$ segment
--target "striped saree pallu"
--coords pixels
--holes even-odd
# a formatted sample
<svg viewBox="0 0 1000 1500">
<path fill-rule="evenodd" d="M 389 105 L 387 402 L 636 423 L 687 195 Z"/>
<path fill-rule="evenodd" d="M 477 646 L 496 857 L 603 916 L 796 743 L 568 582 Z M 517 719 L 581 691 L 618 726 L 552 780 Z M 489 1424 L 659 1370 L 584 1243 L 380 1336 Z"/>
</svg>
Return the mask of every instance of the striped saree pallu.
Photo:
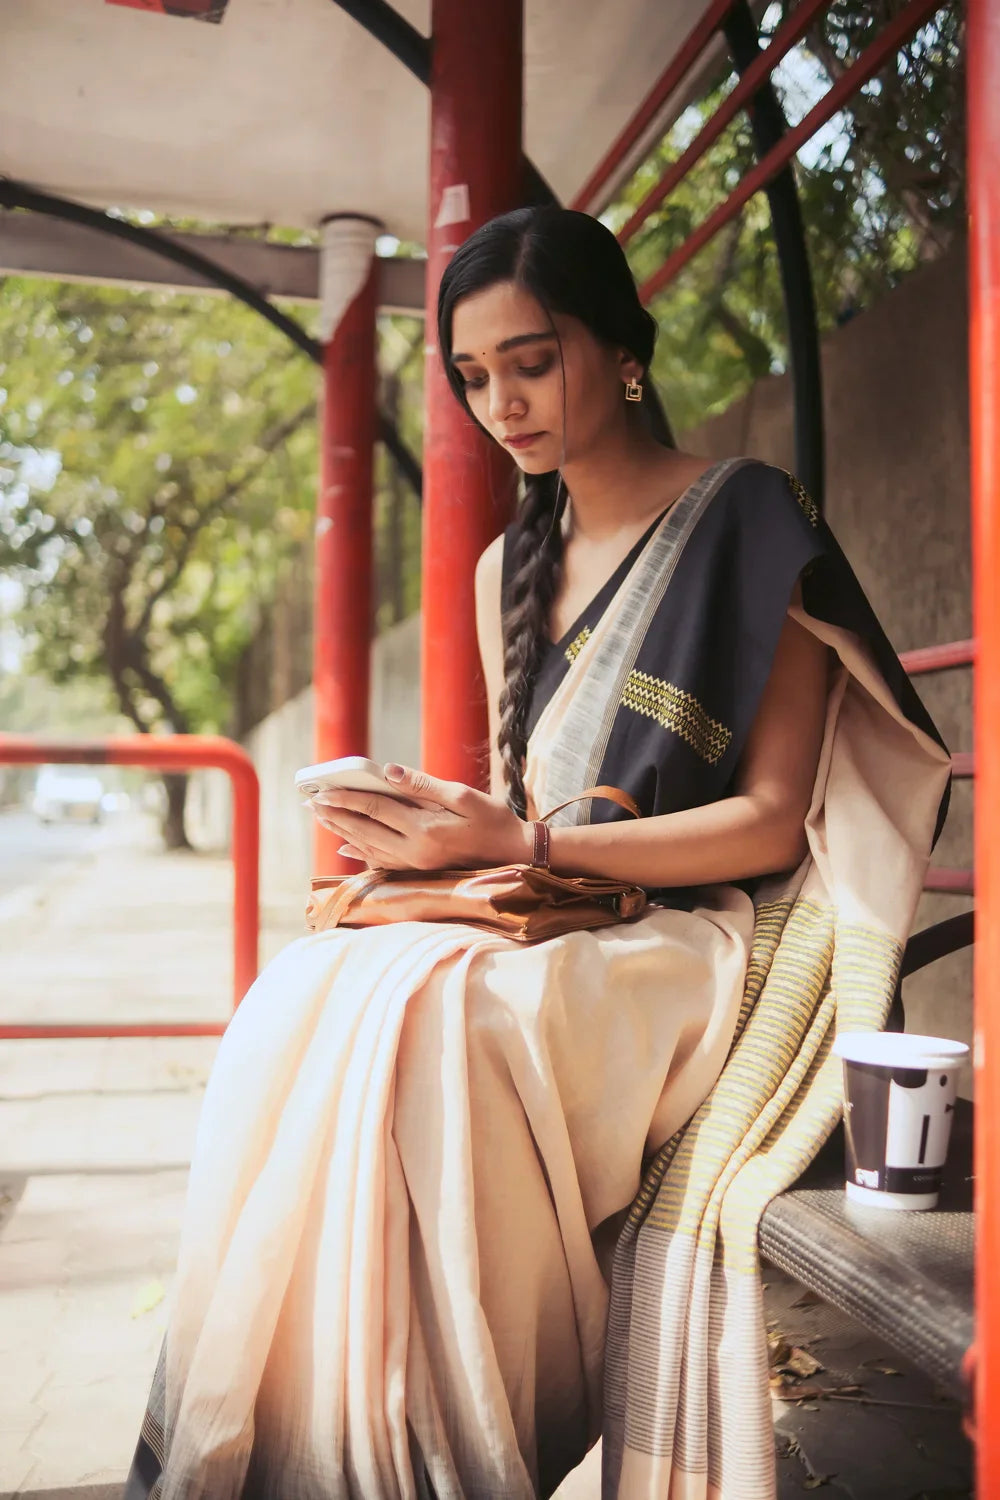
<svg viewBox="0 0 1000 1500">
<path fill-rule="evenodd" d="M 791 882 L 770 882 L 757 891 L 755 932 L 736 1037 L 725 1071 L 689 1125 L 663 1148 L 651 1165 L 616 1248 L 605 1366 L 603 1494 L 625 1500 L 774 1500 L 775 1479 L 766 1340 L 756 1243 L 759 1219 L 768 1202 L 797 1179 L 841 1118 L 841 1073 L 830 1047 L 837 1029 L 879 1029 L 888 1016 L 948 769 L 942 750 L 905 719 L 856 641 L 795 611 L 798 618 L 836 649 L 840 661 L 809 825 L 810 857 Z"/>
</svg>

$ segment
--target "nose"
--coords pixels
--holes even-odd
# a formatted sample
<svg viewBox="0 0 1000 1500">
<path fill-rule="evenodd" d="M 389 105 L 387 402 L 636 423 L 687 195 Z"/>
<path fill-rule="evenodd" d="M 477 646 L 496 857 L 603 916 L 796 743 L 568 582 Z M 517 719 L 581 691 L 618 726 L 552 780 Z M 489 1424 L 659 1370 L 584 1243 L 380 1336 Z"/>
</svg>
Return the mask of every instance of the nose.
<svg viewBox="0 0 1000 1500">
<path fill-rule="evenodd" d="M 499 379 L 490 382 L 489 399 L 489 414 L 492 421 L 499 425 L 514 417 L 522 416 L 526 410 L 526 402 L 514 386 L 509 382 Z"/>
</svg>

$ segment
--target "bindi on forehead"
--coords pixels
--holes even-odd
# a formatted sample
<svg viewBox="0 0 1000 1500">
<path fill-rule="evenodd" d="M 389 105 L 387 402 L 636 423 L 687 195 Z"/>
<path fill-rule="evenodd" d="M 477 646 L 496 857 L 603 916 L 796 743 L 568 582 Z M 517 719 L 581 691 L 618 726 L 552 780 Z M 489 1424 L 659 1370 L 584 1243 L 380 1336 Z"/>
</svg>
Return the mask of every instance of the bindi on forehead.
<svg viewBox="0 0 1000 1500">
<path fill-rule="evenodd" d="M 504 354 L 522 346 L 558 342 L 559 336 L 555 328 L 518 334 L 501 340 L 495 346 L 494 354 Z M 452 363 L 473 362 L 476 357 L 472 354 L 456 352 L 451 355 Z M 483 349 L 479 357 L 482 362 L 488 358 L 488 350 Z"/>
</svg>

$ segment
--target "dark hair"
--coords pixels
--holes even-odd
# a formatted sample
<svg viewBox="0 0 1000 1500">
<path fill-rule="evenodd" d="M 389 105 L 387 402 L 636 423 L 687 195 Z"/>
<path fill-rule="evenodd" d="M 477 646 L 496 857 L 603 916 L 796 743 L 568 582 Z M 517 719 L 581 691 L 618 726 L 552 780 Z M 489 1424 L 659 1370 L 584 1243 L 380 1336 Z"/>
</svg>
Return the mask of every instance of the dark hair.
<svg viewBox="0 0 1000 1500">
<path fill-rule="evenodd" d="M 462 298 L 505 280 L 520 283 L 548 312 L 574 316 L 605 344 L 625 348 L 639 361 L 644 377 L 651 362 L 657 330 L 655 319 L 642 307 L 626 257 L 613 234 L 596 219 L 582 213 L 551 206 L 522 208 L 488 221 L 458 248 L 442 276 L 438 302 L 438 339 L 447 378 L 456 398 L 470 411 L 462 377 L 451 362 L 453 310 Z M 563 546 L 561 522 L 566 496 L 557 471 L 524 477 L 524 499 L 517 516 L 510 581 L 505 594 L 503 617 L 504 671 L 499 742 L 511 806 L 523 817 L 527 808 L 523 775 L 528 707 L 544 644 L 546 626 L 559 581 Z M 667 446 L 674 446 L 666 418 L 655 392 L 648 385 L 641 411 L 655 437 Z"/>
</svg>

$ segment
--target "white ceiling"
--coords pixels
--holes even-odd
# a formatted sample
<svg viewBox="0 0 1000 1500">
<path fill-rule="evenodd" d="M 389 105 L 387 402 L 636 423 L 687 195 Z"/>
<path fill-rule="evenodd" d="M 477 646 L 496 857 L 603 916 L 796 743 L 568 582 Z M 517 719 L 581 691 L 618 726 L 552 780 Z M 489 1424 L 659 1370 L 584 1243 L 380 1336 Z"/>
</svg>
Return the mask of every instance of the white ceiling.
<svg viewBox="0 0 1000 1500">
<path fill-rule="evenodd" d="M 428 92 L 398 61 L 330 0 L 231 0 L 221 25 L 203 24 L 92 0 L 0 0 L 0 173 L 50 192 L 101 206 L 144 208 L 216 222 L 314 226 L 332 212 L 366 212 L 402 238 L 424 240 L 428 136 Z M 564 202 L 580 187 L 662 71 L 704 7 L 706 0 L 526 0 L 525 144 L 527 152 Z M 396 8 L 424 34 L 429 26 L 429 0 L 394 0 Z"/>
</svg>

